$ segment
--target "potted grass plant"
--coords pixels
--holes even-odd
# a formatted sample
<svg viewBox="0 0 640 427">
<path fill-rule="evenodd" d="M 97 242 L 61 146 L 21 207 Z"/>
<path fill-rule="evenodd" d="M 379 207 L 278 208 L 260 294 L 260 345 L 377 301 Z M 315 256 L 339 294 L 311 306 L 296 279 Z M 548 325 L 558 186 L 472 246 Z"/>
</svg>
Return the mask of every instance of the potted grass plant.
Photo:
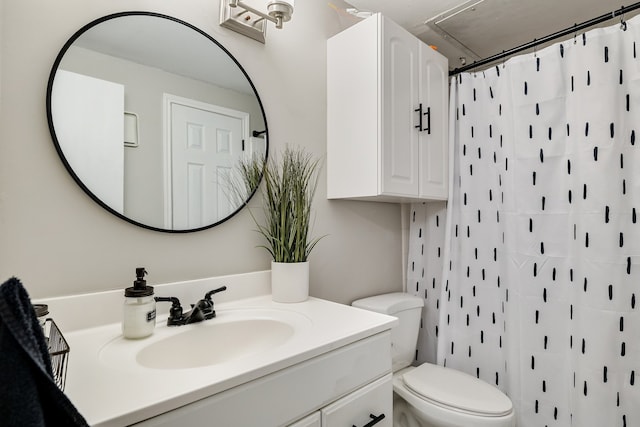
<svg viewBox="0 0 640 427">
<path fill-rule="evenodd" d="M 312 217 L 312 203 L 316 190 L 320 161 L 303 149 L 287 147 L 279 156 L 275 155 L 265 162 L 261 158 L 253 159 L 240 163 L 241 186 L 246 193 L 257 188 L 262 199 L 263 221 L 258 220 L 257 216 L 249 210 L 259 232 L 266 242 L 261 246 L 269 252 L 272 258 L 272 297 L 275 302 L 300 302 L 308 299 L 309 285 L 309 255 L 320 239 L 311 237 L 310 228 Z M 262 177 L 263 183 L 259 185 Z"/>
</svg>

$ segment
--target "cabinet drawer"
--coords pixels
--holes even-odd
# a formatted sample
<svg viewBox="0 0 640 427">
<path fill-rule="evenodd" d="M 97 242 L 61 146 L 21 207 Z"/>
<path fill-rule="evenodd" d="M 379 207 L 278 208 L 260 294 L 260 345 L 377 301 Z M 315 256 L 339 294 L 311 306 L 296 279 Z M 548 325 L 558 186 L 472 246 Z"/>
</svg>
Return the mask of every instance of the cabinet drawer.
<svg viewBox="0 0 640 427">
<path fill-rule="evenodd" d="M 393 398 L 392 377 L 391 373 L 387 375 L 361 388 L 331 404 L 321 410 L 322 418 L 322 427 L 347 427 L 354 426 L 358 427 L 375 425 L 377 427 L 392 427 L 392 402 Z M 374 417 L 381 420 L 373 425 Z"/>
</svg>

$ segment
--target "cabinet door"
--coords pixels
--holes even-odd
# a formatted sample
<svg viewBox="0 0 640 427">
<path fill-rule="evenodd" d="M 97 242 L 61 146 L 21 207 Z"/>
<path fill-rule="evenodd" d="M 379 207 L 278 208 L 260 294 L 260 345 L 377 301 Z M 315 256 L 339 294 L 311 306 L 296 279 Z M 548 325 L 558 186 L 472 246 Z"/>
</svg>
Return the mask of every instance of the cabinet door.
<svg viewBox="0 0 640 427">
<path fill-rule="evenodd" d="M 322 427 L 339 427 L 352 426 L 361 427 L 366 425 L 380 427 L 392 427 L 392 403 L 393 397 L 392 378 L 391 373 L 387 375 L 357 390 L 326 407 L 321 410 L 322 418 Z"/>
<path fill-rule="evenodd" d="M 448 193 L 448 59 L 428 46 L 421 44 L 419 73 L 420 77 L 420 99 L 423 111 L 423 129 L 420 133 L 419 146 L 420 167 L 419 165 L 420 182 L 419 197 L 424 198 L 446 200 Z"/>
<path fill-rule="evenodd" d="M 375 15 L 330 38 L 327 42 L 327 198 L 354 198 L 378 196 L 380 191 L 379 165 L 380 161 L 379 143 L 381 130 L 379 101 L 381 97 L 379 93 L 380 85 L 380 48 L 378 40 L 382 16 Z"/>
<path fill-rule="evenodd" d="M 417 197 L 419 192 L 419 159 L 418 144 L 419 132 L 415 127 L 418 123 L 418 114 L 415 110 L 419 107 L 419 49 L 420 43 L 415 37 L 393 22 L 385 18 L 382 27 L 382 128 L 381 194 Z"/>
</svg>

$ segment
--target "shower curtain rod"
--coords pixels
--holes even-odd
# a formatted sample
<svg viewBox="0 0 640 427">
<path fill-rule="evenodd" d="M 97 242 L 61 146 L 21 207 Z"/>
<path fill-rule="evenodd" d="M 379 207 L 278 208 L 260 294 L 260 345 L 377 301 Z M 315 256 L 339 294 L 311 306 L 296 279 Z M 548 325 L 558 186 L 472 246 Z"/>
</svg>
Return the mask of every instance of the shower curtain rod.
<svg viewBox="0 0 640 427">
<path fill-rule="evenodd" d="M 638 2 L 626 7 L 623 6 L 619 9 L 584 22 L 564 29 L 539 39 L 535 39 L 532 41 L 502 52 L 461 67 L 457 68 L 449 72 L 449 76 L 453 76 L 458 74 L 499 60 L 520 52 L 567 35 L 571 34 L 598 24 L 622 15 L 626 13 L 640 8 L 640 2 Z"/>
</svg>

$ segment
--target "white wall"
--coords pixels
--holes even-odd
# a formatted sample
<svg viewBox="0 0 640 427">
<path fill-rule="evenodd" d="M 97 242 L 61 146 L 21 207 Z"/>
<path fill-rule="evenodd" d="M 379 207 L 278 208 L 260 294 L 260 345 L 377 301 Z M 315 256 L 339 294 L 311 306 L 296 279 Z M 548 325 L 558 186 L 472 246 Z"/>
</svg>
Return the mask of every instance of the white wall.
<svg viewBox="0 0 640 427">
<path fill-rule="evenodd" d="M 2 96 L 2 68 L 3 48 L 2 50 L 3 42 L 3 32 L 4 21 L 3 17 L 4 9 L 4 0 L 0 0 L 0 113 L 1 115 L 2 103 L 1 104 Z M 0 207 L 2 203 L 2 199 L 0 197 Z M 1 144 L 1 139 L 0 142 Z M 0 219 L 1 221 L 1 216 Z"/>
<path fill-rule="evenodd" d="M 147 10 L 175 16 L 200 28 L 218 40 L 238 59 L 252 79 L 261 97 L 266 111 L 272 149 L 280 149 L 287 143 L 302 145 L 321 157 L 326 151 L 325 40 L 353 22 L 322 1 L 298 1 L 293 19 L 280 31 L 269 25 L 266 46 L 218 26 L 219 4 L 217 0 L 166 1 L 152 0 L 120 0 L 98 1 L 76 0 L 11 0 L 5 2 L 0 19 L 0 85 L 1 91 L 0 118 L 0 282 L 13 275 L 21 278 L 32 298 L 36 298 L 120 288 L 131 284 L 136 266 L 146 266 L 151 282 L 161 283 L 268 269 L 270 265 L 266 252 L 256 247 L 261 241 L 248 214 L 244 211 L 218 227 L 197 233 L 171 234 L 150 231 L 132 225 L 108 213 L 91 200 L 73 181 L 57 156 L 48 131 L 45 109 L 45 93 L 50 70 L 57 53 L 69 37 L 84 24 L 103 15 L 126 10 Z M 311 255 L 311 295 L 346 303 L 364 295 L 402 289 L 400 205 L 326 200 L 326 171 L 322 171 L 316 202 L 317 218 L 314 231 L 318 235 L 328 234 Z"/>
</svg>

